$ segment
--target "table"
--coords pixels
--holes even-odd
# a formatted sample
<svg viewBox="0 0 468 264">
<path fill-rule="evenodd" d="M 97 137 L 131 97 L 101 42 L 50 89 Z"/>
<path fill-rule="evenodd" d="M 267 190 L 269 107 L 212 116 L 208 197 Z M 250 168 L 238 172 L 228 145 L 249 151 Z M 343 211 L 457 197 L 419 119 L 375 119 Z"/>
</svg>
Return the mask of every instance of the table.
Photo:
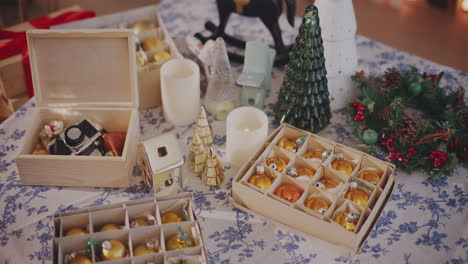
<svg viewBox="0 0 468 264">
<path fill-rule="evenodd" d="M 343 263 L 350 264 L 375 263 L 466 263 L 468 259 L 468 212 L 466 205 L 468 198 L 468 167 L 459 167 L 452 176 L 440 178 L 433 182 L 426 181 L 422 173 L 407 174 L 401 171 L 397 172 L 395 189 L 377 222 L 363 246 L 361 253 L 354 258 L 330 255 L 312 244 L 305 235 L 282 228 L 268 220 L 253 216 L 233 208 L 229 201 L 232 178 L 238 170 L 224 163 L 226 180 L 221 187 L 212 188 L 204 187 L 199 178 L 184 168 L 185 191 L 193 191 L 196 214 L 200 217 L 209 263 Z M 135 166 L 132 186 L 127 189 L 95 188 L 34 187 L 21 185 L 16 168 L 14 158 L 35 106 L 33 98 L 0 126 L 0 263 L 52 263 L 53 218 L 54 212 L 94 206 L 131 199 L 150 197 L 143 189 L 140 167 Z M 368 72 L 380 72 L 392 65 L 404 70 L 413 65 L 431 74 L 443 70 L 446 74 L 443 83 L 450 90 L 462 85 L 468 88 L 468 74 L 405 53 L 358 35 L 359 67 Z M 206 18 L 217 21 L 215 1 L 201 0 L 164 1 L 160 7 L 160 11 L 170 33 L 175 37 L 181 37 L 201 31 Z M 173 132 L 179 137 L 186 157 L 194 124 L 177 128 L 165 122 L 160 107 L 140 111 L 142 139 L 165 132 Z M 226 29 L 228 33 L 250 39 L 258 39 L 272 44 L 270 35 L 259 21 L 233 15 Z M 359 142 L 350 134 L 350 120 L 344 109 L 333 112 L 332 124 L 318 134 L 336 141 L 357 147 Z M 210 119 L 215 134 L 214 145 L 220 156 L 221 161 L 225 161 L 225 122 Z M 274 85 L 268 96 L 265 111 L 270 118 L 285 68 L 275 68 L 273 73 Z M 293 30 L 282 16 L 281 25 L 286 43 L 292 43 L 297 33 L 297 28 Z M 234 65 L 233 70 L 237 76 L 241 70 L 241 65 Z M 275 128 L 270 124 L 270 132 Z M 296 25 L 300 24 L 299 17 Z"/>
</svg>

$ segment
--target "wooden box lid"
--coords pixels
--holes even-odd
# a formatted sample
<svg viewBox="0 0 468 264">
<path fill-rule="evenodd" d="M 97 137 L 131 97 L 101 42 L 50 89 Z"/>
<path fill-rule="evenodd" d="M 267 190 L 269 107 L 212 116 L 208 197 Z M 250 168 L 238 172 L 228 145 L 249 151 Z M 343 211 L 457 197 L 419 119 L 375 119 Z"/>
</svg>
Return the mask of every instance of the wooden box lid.
<svg viewBox="0 0 468 264">
<path fill-rule="evenodd" d="M 37 105 L 41 107 L 129 108 L 138 108 L 138 98 L 137 75 L 133 34 L 131 30 L 102 29 L 88 30 L 31 30 L 27 32 L 27 36 L 33 83 Z"/>
</svg>

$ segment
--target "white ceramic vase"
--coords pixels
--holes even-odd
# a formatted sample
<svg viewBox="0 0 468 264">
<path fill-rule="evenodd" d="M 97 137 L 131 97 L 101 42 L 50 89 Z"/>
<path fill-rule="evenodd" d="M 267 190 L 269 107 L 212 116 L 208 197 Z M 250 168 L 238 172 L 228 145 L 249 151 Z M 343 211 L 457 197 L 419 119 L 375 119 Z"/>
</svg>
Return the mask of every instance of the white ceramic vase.
<svg viewBox="0 0 468 264">
<path fill-rule="evenodd" d="M 350 80 L 351 76 L 356 72 L 358 63 L 356 42 L 355 37 L 357 28 L 355 15 L 352 0 L 317 0 L 315 4 L 318 8 L 323 41 L 326 67 L 327 71 L 328 87 L 330 93 L 331 109 L 336 110 L 344 107 L 359 95 L 358 89 L 354 86 Z"/>
</svg>

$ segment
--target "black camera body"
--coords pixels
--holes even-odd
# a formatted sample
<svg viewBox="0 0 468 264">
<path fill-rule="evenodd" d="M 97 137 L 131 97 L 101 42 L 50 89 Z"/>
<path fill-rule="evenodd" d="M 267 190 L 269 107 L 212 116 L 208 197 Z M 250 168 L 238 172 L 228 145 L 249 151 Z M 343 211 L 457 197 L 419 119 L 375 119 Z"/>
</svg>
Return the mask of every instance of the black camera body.
<svg viewBox="0 0 468 264">
<path fill-rule="evenodd" d="M 102 133 L 94 126 L 87 120 L 84 120 L 79 123 L 68 127 L 58 136 L 49 143 L 49 153 L 55 155 L 83 155 L 102 156 L 106 153 L 103 148 L 103 144 Z"/>
</svg>

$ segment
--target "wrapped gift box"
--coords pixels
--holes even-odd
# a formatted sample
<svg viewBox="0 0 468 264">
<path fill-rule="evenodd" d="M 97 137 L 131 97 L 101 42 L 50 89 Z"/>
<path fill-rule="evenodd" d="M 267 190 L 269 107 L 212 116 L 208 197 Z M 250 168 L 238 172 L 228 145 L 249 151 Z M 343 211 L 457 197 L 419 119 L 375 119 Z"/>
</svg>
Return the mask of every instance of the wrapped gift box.
<svg viewBox="0 0 468 264">
<path fill-rule="evenodd" d="M 32 115 L 29 127 L 24 137 L 16 158 L 16 162 L 22 183 L 32 185 L 115 187 L 128 187 L 135 163 L 137 144 L 139 139 L 138 96 L 134 43 L 134 36 L 130 30 L 30 30 L 27 35 L 33 81 L 37 106 Z M 39 138 L 39 133 L 45 124 L 56 119 L 64 120 L 65 127 L 86 119 L 96 122 L 108 131 L 126 131 L 126 139 L 121 156 L 31 155 L 32 151 Z"/>
<path fill-rule="evenodd" d="M 266 144 L 253 155 L 234 178 L 232 192 L 232 196 L 235 206 L 248 212 L 252 212 L 274 220 L 281 224 L 312 236 L 315 243 L 325 245 L 321 248 L 329 249 L 332 253 L 354 255 L 358 253 L 365 239 L 377 220 L 393 188 L 395 167 L 393 164 L 377 159 L 367 154 L 308 132 L 296 128 L 287 124 L 283 124 L 268 137 Z M 268 189 L 262 189 L 249 183 L 249 179 L 254 175 L 256 166 L 265 166 L 267 175 L 274 181 Z M 275 191 L 283 184 L 291 184 L 302 191 L 301 197 L 295 202 L 290 202 L 276 195 Z M 343 212 L 351 212 L 360 217 L 355 223 L 354 231 L 349 231 L 334 221 L 336 215 Z M 276 145 L 282 137 L 293 138 L 305 138 L 304 144 L 294 154 Z M 306 167 L 316 171 L 312 178 L 296 178 L 288 175 L 288 169 L 294 167 Z M 369 196 L 366 204 L 359 204 L 352 200 L 346 199 L 346 195 L 351 188 L 356 188 L 363 191 Z M 307 200 L 312 198 L 321 198 L 329 203 L 329 208 L 321 213 L 313 210 L 305 206 Z M 332 168 L 333 160 L 342 157 L 353 164 L 352 173 L 348 175 Z M 274 156 L 281 157 L 288 163 L 285 169 L 280 173 L 266 166 L 266 159 Z M 379 182 L 368 182 L 356 176 L 365 168 L 375 170 L 381 178 Z M 317 186 L 318 181 L 325 177 L 338 183 L 337 187 L 324 190 Z M 308 159 L 304 157 L 309 151 L 316 151 L 320 153 L 328 151 L 329 155 L 320 160 L 314 159 Z"/>
<path fill-rule="evenodd" d="M 22 106 L 29 98 L 28 97 L 26 84 L 22 60 L 22 56 L 23 55 L 19 54 L 2 60 L 0 60 L 0 81 L 3 85 L 8 99 L 15 110 Z M 27 22 L 19 24 L 5 29 L 5 30 L 21 32 L 22 31 L 26 31 L 35 28 Z M 52 18 L 69 11 L 78 11 L 82 9 L 77 5 L 76 5 L 53 12 L 48 16 Z"/>
<path fill-rule="evenodd" d="M 71 253 L 84 253 L 89 241 L 95 241 L 99 244 L 106 240 L 116 239 L 121 241 L 126 246 L 127 256 L 111 263 L 134 263 L 177 264 L 183 259 L 183 263 L 198 264 L 207 264 L 204 245 L 198 222 L 192 210 L 192 198 L 190 193 L 179 193 L 179 194 L 156 199 L 150 198 L 131 201 L 56 214 L 54 218 L 55 233 L 54 244 L 54 263 L 61 264 L 67 264 L 67 256 Z M 174 250 L 169 250 L 166 241 L 170 236 L 177 234 L 180 227 L 194 243 L 192 247 Z M 138 245 L 152 240 L 159 247 L 158 252 L 146 255 L 136 256 L 135 249 Z M 183 222 L 169 223 L 162 224 L 162 217 L 164 213 L 173 212 L 180 215 L 184 208 L 187 214 L 181 217 Z M 86 230 L 86 234 L 70 236 L 65 236 L 69 230 L 76 227 Z M 90 253 L 93 263 L 98 262 L 100 253 L 96 247 L 91 247 Z M 118 226 L 119 230 L 100 232 L 100 228 L 105 224 L 114 224 Z M 149 215 L 151 219 L 148 226 L 141 226 L 135 225 L 135 219 L 139 218 L 148 219 Z"/>
<path fill-rule="evenodd" d="M 156 4 L 150 6 L 134 9 L 127 11 L 98 17 L 81 21 L 59 25 L 52 28 L 59 29 L 83 29 L 104 28 L 129 27 L 136 22 L 146 20 L 153 22 L 156 28 L 153 30 L 136 34 L 137 39 L 141 42 L 150 37 L 155 37 L 164 41 L 164 47 L 155 50 L 145 51 L 146 55 L 150 57 L 155 53 L 159 51 L 167 51 L 174 57 L 181 58 L 182 56 L 175 45 L 158 13 Z M 138 86 L 140 98 L 139 107 L 144 108 L 153 107 L 161 105 L 160 70 L 161 64 L 157 63 L 150 63 L 145 66 L 138 66 Z"/>
</svg>

